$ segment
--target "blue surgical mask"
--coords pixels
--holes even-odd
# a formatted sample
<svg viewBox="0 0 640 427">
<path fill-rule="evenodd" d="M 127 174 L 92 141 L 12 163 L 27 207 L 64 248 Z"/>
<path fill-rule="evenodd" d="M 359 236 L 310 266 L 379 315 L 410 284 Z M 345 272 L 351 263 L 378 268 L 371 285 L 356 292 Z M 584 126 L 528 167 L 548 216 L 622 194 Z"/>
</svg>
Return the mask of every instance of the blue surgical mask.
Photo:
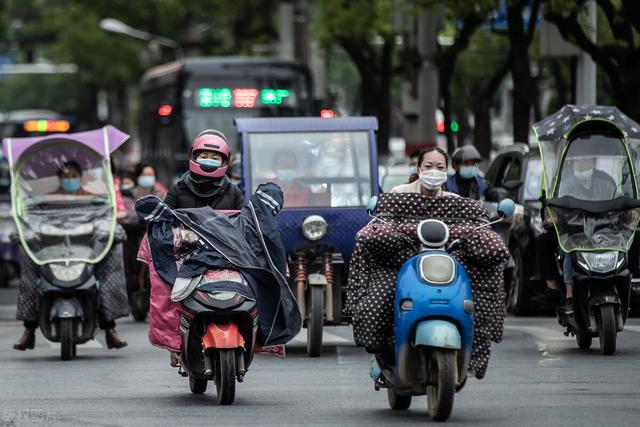
<svg viewBox="0 0 640 427">
<path fill-rule="evenodd" d="M 137 181 L 138 185 L 142 187 L 147 189 L 151 188 L 155 185 L 156 181 L 156 180 L 155 176 L 146 175 L 142 175 L 138 177 Z"/>
<path fill-rule="evenodd" d="M 474 178 L 477 174 L 477 166 L 461 166 L 459 171 L 459 175 L 463 178 L 466 179 L 470 179 Z"/>
<path fill-rule="evenodd" d="M 589 169 L 582 171 L 575 170 L 575 176 L 580 180 L 586 180 L 590 178 L 592 176 L 594 169 L 592 168 L 593 169 Z"/>
<path fill-rule="evenodd" d="M 277 178 L 281 181 L 288 182 L 292 181 L 296 178 L 297 174 L 298 173 L 294 170 L 290 169 L 280 169 L 275 173 L 277 174 Z"/>
<path fill-rule="evenodd" d="M 121 190 L 126 191 L 132 190 L 135 186 L 134 184 L 130 183 L 126 184 L 122 184 L 121 186 Z"/>
<path fill-rule="evenodd" d="M 80 178 L 62 178 L 61 181 L 61 186 L 64 192 L 69 193 L 73 193 L 77 192 L 80 188 L 81 186 L 81 182 Z"/>
<path fill-rule="evenodd" d="M 196 163 L 201 164 L 199 165 L 210 167 L 214 167 L 216 168 L 222 166 L 222 162 L 220 160 L 210 159 L 205 159 L 207 158 L 203 159 L 196 160 Z"/>
</svg>

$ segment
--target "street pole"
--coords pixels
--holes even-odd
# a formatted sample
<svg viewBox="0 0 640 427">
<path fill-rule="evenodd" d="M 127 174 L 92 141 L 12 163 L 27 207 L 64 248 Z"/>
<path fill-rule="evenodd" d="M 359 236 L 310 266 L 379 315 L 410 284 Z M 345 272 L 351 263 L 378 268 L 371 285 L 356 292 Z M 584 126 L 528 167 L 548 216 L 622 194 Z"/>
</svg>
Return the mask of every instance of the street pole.
<svg viewBox="0 0 640 427">
<path fill-rule="evenodd" d="M 578 56 L 577 67 L 576 96 L 576 103 L 579 105 L 597 105 L 596 88 L 596 66 L 590 55 L 586 51 L 581 50 Z M 586 32 L 588 37 L 595 42 L 597 35 L 597 8 L 595 0 L 591 0 L 587 2 L 587 28 Z"/>
</svg>

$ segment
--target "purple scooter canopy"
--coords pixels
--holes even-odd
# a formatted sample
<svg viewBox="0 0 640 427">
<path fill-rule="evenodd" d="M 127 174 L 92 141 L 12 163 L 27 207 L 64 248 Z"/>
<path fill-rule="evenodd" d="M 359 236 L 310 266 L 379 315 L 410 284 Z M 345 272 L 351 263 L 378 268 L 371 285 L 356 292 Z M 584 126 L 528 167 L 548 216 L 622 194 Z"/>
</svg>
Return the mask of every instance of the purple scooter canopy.
<svg viewBox="0 0 640 427">
<path fill-rule="evenodd" d="M 80 143 L 91 148 L 103 157 L 107 157 L 131 137 L 110 124 L 101 128 L 83 132 L 63 134 L 53 134 L 40 137 L 14 138 L 3 138 L 2 149 L 10 164 L 15 164 L 20 157 L 30 148 L 37 144 L 46 142 L 73 141 Z"/>
</svg>

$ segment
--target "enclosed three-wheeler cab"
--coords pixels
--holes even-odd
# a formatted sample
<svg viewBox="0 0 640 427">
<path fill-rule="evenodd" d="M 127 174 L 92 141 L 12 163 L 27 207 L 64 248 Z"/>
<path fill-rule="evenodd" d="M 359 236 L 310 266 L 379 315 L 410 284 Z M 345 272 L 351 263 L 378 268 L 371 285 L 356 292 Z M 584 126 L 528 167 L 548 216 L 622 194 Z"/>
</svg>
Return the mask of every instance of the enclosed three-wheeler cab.
<svg viewBox="0 0 640 427">
<path fill-rule="evenodd" d="M 348 320 L 342 314 L 349 259 L 354 247 L 356 233 L 370 220 L 366 208 L 369 198 L 378 193 L 377 156 L 375 135 L 377 121 L 374 117 L 330 118 L 257 118 L 235 119 L 236 127 L 241 136 L 244 197 L 248 199 L 259 184 L 270 181 L 280 185 L 284 194 L 284 206 L 277 219 L 285 242 L 290 272 L 290 285 L 294 291 L 307 328 L 307 351 L 310 356 L 318 356 L 321 349 L 323 324 L 341 324 Z"/>
</svg>

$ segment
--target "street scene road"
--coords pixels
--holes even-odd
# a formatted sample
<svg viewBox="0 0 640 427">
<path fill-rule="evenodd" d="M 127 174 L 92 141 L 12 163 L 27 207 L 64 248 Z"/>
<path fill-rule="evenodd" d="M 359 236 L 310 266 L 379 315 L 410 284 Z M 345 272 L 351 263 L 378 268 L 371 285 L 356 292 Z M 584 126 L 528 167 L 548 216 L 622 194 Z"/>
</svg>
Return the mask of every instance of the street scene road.
<svg viewBox="0 0 640 427">
<path fill-rule="evenodd" d="M 10 348 L 22 331 L 21 323 L 11 320 L 10 298 L 16 293 L 11 289 L 2 291 L 2 319 L 0 323 L 0 412 L 2 423 L 10 425 L 20 416 L 24 419 L 16 425 L 28 425 L 25 417 L 42 418 L 45 425 L 101 426 L 196 425 L 407 425 L 428 422 L 425 397 L 415 397 L 409 411 L 392 411 L 388 406 L 385 390 L 375 392 L 368 374 L 370 355 L 354 345 L 350 327 L 325 328 L 326 347 L 320 358 L 308 358 L 305 353 L 304 334 L 287 346 L 287 355 L 284 360 L 269 356 L 257 356 L 243 383 L 237 384 L 236 399 L 233 406 L 218 406 L 215 402 L 215 386 L 211 382 L 205 395 L 191 395 L 186 380 L 170 367 L 168 353 L 148 344 L 146 324 L 127 319 L 119 323 L 119 332 L 130 344 L 123 350 L 107 350 L 101 334 L 96 341 L 78 347 L 78 358 L 70 362 L 60 362 L 59 349 L 38 334 L 36 348 L 23 353 Z M 598 425 L 635 426 L 640 415 L 640 318 L 631 319 L 618 339 L 618 350 L 614 356 L 600 356 L 596 339 L 590 351 L 578 351 L 574 339 L 564 337 L 554 317 L 543 316 L 506 319 L 504 342 L 494 346 L 487 376 L 482 380 L 469 380 L 463 392 L 457 395 L 453 413 L 448 423 L 452 425 L 496 426 L 594 426 Z"/>
</svg>

